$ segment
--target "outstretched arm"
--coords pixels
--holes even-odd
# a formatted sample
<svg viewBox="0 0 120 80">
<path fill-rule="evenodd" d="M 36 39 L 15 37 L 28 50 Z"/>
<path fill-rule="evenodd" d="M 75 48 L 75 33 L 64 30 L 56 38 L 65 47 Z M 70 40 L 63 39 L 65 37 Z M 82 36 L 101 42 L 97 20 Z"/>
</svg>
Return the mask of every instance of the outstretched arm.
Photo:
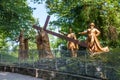
<svg viewBox="0 0 120 80">
<path fill-rule="evenodd" d="M 83 31 L 85 32 L 80 32 L 77 34 L 87 34 L 87 31 Z"/>
</svg>

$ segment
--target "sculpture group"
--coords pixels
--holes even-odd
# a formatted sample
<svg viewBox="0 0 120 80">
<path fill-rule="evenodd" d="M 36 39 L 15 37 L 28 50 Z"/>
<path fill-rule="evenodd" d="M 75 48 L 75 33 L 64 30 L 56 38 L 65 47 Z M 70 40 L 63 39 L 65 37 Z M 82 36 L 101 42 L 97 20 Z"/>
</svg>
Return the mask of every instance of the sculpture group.
<svg viewBox="0 0 120 80">
<path fill-rule="evenodd" d="M 52 58 L 54 57 L 51 51 L 50 46 L 49 40 L 48 33 L 53 35 L 67 40 L 68 41 L 67 44 L 68 51 L 69 49 L 71 52 L 71 57 L 77 57 L 77 52 L 79 48 L 78 45 L 84 46 L 87 47 L 88 50 L 90 54 L 90 56 L 94 56 L 94 55 L 106 52 L 109 52 L 109 48 L 107 47 L 102 47 L 99 40 L 98 39 L 99 34 L 100 36 L 100 32 L 96 27 L 95 29 L 95 25 L 94 23 L 90 23 L 89 27 L 86 31 L 77 33 L 80 34 L 87 34 L 87 38 L 85 42 L 86 43 L 82 43 L 78 40 L 77 39 L 76 35 L 72 30 L 72 28 L 69 28 L 69 33 L 65 35 L 66 34 L 60 34 L 47 30 L 46 29 L 50 16 L 48 16 L 45 23 L 44 27 L 42 28 L 35 25 L 34 24 L 33 28 L 37 29 L 36 41 L 38 53 L 39 54 L 39 58 Z M 20 41 L 19 46 L 20 44 L 19 57 L 20 59 L 24 59 L 28 57 L 28 39 L 25 39 L 23 35 L 23 31 L 21 31 L 19 38 L 19 43 Z"/>
</svg>

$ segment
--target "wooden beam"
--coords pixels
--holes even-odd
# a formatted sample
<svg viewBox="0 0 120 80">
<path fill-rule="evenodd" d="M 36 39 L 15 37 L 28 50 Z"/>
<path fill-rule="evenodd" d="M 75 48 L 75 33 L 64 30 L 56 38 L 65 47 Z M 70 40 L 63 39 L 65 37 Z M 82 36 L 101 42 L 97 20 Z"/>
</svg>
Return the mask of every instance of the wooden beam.
<svg viewBox="0 0 120 80">
<path fill-rule="evenodd" d="M 43 27 L 44 30 L 46 30 L 50 17 L 49 14 L 46 19 L 46 21 Z"/>
<path fill-rule="evenodd" d="M 44 29 L 46 32 L 50 34 L 58 37 L 66 40 L 69 41 L 73 42 L 80 45 L 80 46 L 87 47 L 86 43 L 85 42 L 81 42 L 78 40 L 73 39 L 65 36 L 51 31 Z M 33 25 L 33 28 L 38 29 L 36 30 L 41 30 L 42 28 L 35 25 Z"/>
</svg>

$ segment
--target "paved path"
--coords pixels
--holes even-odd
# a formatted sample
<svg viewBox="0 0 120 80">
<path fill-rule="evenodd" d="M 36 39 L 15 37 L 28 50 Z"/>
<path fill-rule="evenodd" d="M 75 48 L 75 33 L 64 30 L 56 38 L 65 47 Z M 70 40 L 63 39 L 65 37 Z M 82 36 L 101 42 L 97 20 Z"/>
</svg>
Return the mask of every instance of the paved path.
<svg viewBox="0 0 120 80">
<path fill-rule="evenodd" d="M 0 80 L 43 80 L 43 79 L 32 77 L 33 76 L 24 75 L 16 73 L 4 72 L 0 72 Z"/>
</svg>

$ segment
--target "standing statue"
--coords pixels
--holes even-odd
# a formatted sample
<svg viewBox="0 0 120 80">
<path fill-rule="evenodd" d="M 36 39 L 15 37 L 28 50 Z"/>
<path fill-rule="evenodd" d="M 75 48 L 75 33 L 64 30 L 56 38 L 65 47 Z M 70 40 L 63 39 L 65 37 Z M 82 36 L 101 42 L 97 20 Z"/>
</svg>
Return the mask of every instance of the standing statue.
<svg viewBox="0 0 120 80">
<path fill-rule="evenodd" d="M 75 42 L 68 41 L 67 46 L 68 49 L 71 50 L 71 56 L 73 57 L 77 57 L 78 44 L 73 43 Z M 69 29 L 69 34 L 66 36 L 68 37 L 76 40 L 77 39 L 75 33 L 72 32 L 72 28 Z"/>
<path fill-rule="evenodd" d="M 109 48 L 107 47 L 103 47 L 101 46 L 99 41 L 97 37 L 100 35 L 100 31 L 99 30 L 95 28 L 95 24 L 93 23 L 91 23 L 90 26 L 89 30 L 88 28 L 87 31 L 77 33 L 80 34 L 87 34 L 88 38 L 87 36 L 87 43 L 88 49 L 91 55 L 92 56 L 96 54 L 99 54 L 105 52 L 109 52 Z"/>
<path fill-rule="evenodd" d="M 23 35 L 24 33 L 23 29 L 20 33 L 18 40 L 19 42 L 19 56 L 18 54 L 19 58 L 19 59 L 23 60 L 27 58 L 28 58 L 28 39 L 23 37 L 25 36 Z"/>
<path fill-rule="evenodd" d="M 25 52 L 24 50 L 25 55 L 24 53 L 24 59 L 26 59 L 30 56 L 28 56 L 28 52 L 29 48 L 28 43 L 29 38 L 25 38 L 24 40 Z"/>
<path fill-rule="evenodd" d="M 38 35 L 36 37 L 37 48 L 39 52 L 39 58 L 53 58 L 53 55 L 50 48 L 49 38 L 47 33 L 43 30 L 43 27 L 42 29 L 38 31 Z"/>
</svg>

